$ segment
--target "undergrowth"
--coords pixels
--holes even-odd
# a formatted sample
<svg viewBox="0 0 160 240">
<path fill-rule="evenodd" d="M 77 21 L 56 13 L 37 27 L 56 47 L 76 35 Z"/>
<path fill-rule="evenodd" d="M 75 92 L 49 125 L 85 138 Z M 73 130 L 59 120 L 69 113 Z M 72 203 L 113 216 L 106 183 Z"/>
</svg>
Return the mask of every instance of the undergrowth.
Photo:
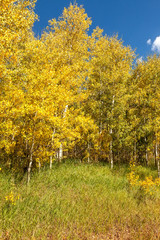
<svg viewBox="0 0 160 240">
<path fill-rule="evenodd" d="M 160 202 L 159 193 L 155 196 L 145 195 L 141 189 L 130 186 L 127 176 L 129 170 L 126 166 L 120 168 L 116 167 L 111 171 L 107 165 L 77 164 L 66 163 L 64 164 L 55 164 L 52 170 L 47 169 L 42 169 L 40 173 L 34 172 L 29 186 L 24 185 L 24 180 L 17 182 L 11 174 L 5 174 L 2 169 L 0 176 L 0 185 L 1 189 L 0 196 L 0 206 L 1 210 L 0 221 L 0 239 L 13 240 L 27 239 L 42 240 L 51 239 L 49 240 L 74 239 L 127 239 L 160 239 L 160 228 L 159 224 L 160 218 Z M 140 170 L 142 175 L 148 174 L 154 176 L 155 172 L 146 170 L 141 167 Z"/>
</svg>

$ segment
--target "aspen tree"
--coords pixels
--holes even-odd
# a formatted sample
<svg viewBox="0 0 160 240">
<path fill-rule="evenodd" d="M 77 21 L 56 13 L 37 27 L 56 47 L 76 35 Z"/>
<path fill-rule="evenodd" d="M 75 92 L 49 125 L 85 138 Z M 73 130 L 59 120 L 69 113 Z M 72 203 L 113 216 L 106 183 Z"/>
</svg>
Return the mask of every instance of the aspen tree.
<svg viewBox="0 0 160 240">
<path fill-rule="evenodd" d="M 68 117 L 71 113 L 70 108 L 79 107 L 82 101 L 87 98 L 87 93 L 83 86 L 85 82 L 86 78 L 88 74 L 89 63 L 88 42 L 88 30 L 91 23 L 91 20 L 90 20 L 82 7 L 78 7 L 77 4 L 70 4 L 68 9 L 64 8 L 63 14 L 58 20 L 52 19 L 49 23 L 48 32 L 43 33 L 42 40 L 49 49 L 49 53 L 47 58 L 48 62 L 52 62 L 52 67 L 55 71 L 55 75 L 54 77 L 58 91 L 62 93 L 56 101 L 58 106 L 56 115 L 61 118 L 63 123 L 62 126 L 72 125 L 72 122 L 68 123 Z M 63 145 L 64 141 L 68 141 L 66 135 L 67 129 L 61 130 L 59 128 L 60 144 L 58 148 L 58 156 L 61 162 L 63 152 Z M 72 131 L 75 131 L 69 126 L 70 132 L 68 137 L 72 136 Z"/>
<path fill-rule="evenodd" d="M 20 126 L 22 124 L 21 119 L 21 112 L 23 108 L 24 96 L 24 92 L 22 87 L 23 83 L 23 67 L 21 64 L 23 57 L 25 46 L 29 39 L 32 34 L 31 29 L 36 18 L 36 16 L 33 10 L 35 1 L 24 1 L 4 0 L 0 2 L 0 47 L 1 51 L 0 62 L 0 93 L 1 91 L 0 100 L 1 113 L 0 118 L 0 147 L 3 157 L 8 164 L 12 164 L 13 162 L 9 156 L 11 155 L 13 156 L 16 150 L 17 146 L 16 144 L 18 136 L 21 133 Z M 14 160 L 16 162 L 16 156 Z M 21 152 L 20 148 L 18 151 Z"/>
<path fill-rule="evenodd" d="M 120 124 L 123 119 L 124 110 L 123 105 L 123 97 L 125 93 L 125 84 L 128 77 L 130 76 L 132 63 L 134 54 L 129 47 L 123 47 L 121 40 L 118 40 L 116 36 L 111 38 L 102 35 L 103 31 L 98 28 L 93 31 L 91 41 L 91 45 L 90 49 L 92 70 L 88 81 L 87 88 L 90 94 L 88 104 L 85 110 L 90 113 L 95 120 L 99 127 L 99 134 L 101 135 L 104 130 L 106 133 L 104 137 L 107 139 L 108 145 L 106 149 L 102 149 L 102 145 L 100 143 L 100 152 L 105 152 L 106 156 L 110 158 L 111 169 L 113 166 L 113 154 L 115 142 L 114 139 L 117 138 L 117 134 Z"/>
<path fill-rule="evenodd" d="M 131 87 L 130 88 L 129 109 L 132 128 L 132 132 L 136 132 L 137 139 L 135 139 L 139 154 L 139 158 L 145 157 L 147 164 L 149 160 L 149 152 L 151 156 L 151 150 L 154 146 L 155 151 L 155 155 L 158 171 L 158 175 L 160 171 L 159 168 L 159 113 L 159 104 L 160 106 L 159 97 L 159 88 L 160 84 L 159 80 L 160 72 L 160 60 L 158 56 L 154 55 L 155 56 L 150 57 L 145 61 L 137 65 L 131 78 L 130 83 Z"/>
</svg>

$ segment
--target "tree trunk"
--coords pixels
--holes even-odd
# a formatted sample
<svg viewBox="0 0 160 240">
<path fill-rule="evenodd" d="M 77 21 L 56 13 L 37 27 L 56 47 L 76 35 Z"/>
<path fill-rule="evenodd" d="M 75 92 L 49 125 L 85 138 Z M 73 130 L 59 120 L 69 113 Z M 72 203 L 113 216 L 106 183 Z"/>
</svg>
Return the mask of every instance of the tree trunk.
<svg viewBox="0 0 160 240">
<path fill-rule="evenodd" d="M 63 157 L 63 147 L 61 142 L 59 150 L 59 162 L 61 162 Z"/>
<path fill-rule="evenodd" d="M 134 160 L 136 164 L 137 158 L 137 153 L 136 140 L 134 143 Z"/>
<path fill-rule="evenodd" d="M 88 140 L 88 163 L 90 163 L 90 145 Z"/>
<path fill-rule="evenodd" d="M 30 152 L 30 156 L 28 169 L 27 180 L 27 184 L 29 184 L 30 180 L 31 171 L 33 160 L 33 154 L 34 142 L 34 138 L 33 136 L 32 144 Z"/>
<path fill-rule="evenodd" d="M 28 169 L 27 180 L 27 184 L 29 184 L 30 180 L 31 168 L 32 168 L 33 156 L 31 152 L 29 165 Z"/>
<path fill-rule="evenodd" d="M 159 179 L 160 177 L 160 161 L 158 157 L 157 164 L 158 176 Z"/>
<path fill-rule="evenodd" d="M 145 153 L 146 161 L 146 166 L 148 166 L 148 152 L 146 148 L 146 155 Z"/>
<path fill-rule="evenodd" d="M 113 135 L 112 137 L 113 133 L 113 130 L 111 126 L 110 131 L 111 138 L 110 145 L 110 159 L 111 169 L 113 169 L 114 160 L 113 159 Z M 113 114 L 115 99 L 115 95 L 113 95 L 112 104 L 112 114 L 111 121 L 113 121 Z"/>
<path fill-rule="evenodd" d="M 154 145 L 153 153 L 154 157 L 154 161 L 155 167 L 157 167 L 157 163 L 156 154 L 156 145 Z"/>
<path fill-rule="evenodd" d="M 146 166 L 148 166 L 148 157 L 147 144 L 147 138 L 145 136 L 145 144 L 146 142 L 145 152 Z"/>
<path fill-rule="evenodd" d="M 113 169 L 113 163 L 114 165 L 113 156 L 113 142 L 111 139 L 110 144 L 110 159 L 111 169 Z M 112 129 L 110 129 L 110 132 L 112 138 Z"/>
<path fill-rule="evenodd" d="M 53 157 L 51 154 L 50 159 L 50 169 L 52 169 Z M 55 128 L 54 128 L 52 136 L 52 141 L 51 145 L 53 148 L 53 143 L 55 132 Z M 52 148 L 51 150 L 53 150 Z"/>
<path fill-rule="evenodd" d="M 160 178 L 160 165 L 159 152 L 157 140 L 156 138 L 155 151 L 155 157 L 157 165 L 158 174 L 158 178 Z"/>
<path fill-rule="evenodd" d="M 39 173 L 41 169 L 41 164 L 39 160 Z"/>
<path fill-rule="evenodd" d="M 50 169 L 52 169 L 52 166 L 53 158 L 54 157 L 50 156 Z"/>
<path fill-rule="evenodd" d="M 61 142 L 59 149 L 59 152 L 58 157 L 60 163 L 63 157 L 63 146 Z M 67 110 L 68 109 L 68 105 L 66 105 L 63 115 L 64 120 L 65 119 Z"/>
</svg>

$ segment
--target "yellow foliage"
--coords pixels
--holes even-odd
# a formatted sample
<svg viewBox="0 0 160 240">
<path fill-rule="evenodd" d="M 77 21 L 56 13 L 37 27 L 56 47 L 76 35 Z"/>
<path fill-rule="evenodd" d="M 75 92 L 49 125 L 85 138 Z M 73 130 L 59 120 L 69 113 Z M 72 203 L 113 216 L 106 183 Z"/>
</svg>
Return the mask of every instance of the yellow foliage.
<svg viewBox="0 0 160 240">
<path fill-rule="evenodd" d="M 5 197 L 6 202 L 12 205 L 16 205 L 16 204 L 20 197 L 20 195 L 18 194 L 13 193 L 13 191 L 11 191 L 11 193 Z"/>
<path fill-rule="evenodd" d="M 132 160 L 130 163 L 130 170 L 131 170 L 129 174 L 128 175 L 128 180 L 131 186 L 137 186 L 144 190 L 146 192 L 144 193 L 149 193 L 151 195 L 155 194 L 159 189 L 160 183 L 160 178 L 157 178 L 153 180 L 153 177 L 151 176 L 147 177 L 146 176 L 144 180 L 140 180 L 138 175 L 135 173 L 136 169 L 135 163 Z"/>
</svg>

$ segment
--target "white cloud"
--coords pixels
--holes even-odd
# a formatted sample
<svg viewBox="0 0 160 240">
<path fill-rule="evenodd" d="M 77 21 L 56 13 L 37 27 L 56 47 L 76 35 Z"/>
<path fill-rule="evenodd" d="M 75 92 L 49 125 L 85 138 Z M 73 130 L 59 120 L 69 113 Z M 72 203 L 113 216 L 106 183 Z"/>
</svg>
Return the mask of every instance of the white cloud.
<svg viewBox="0 0 160 240">
<path fill-rule="evenodd" d="M 148 45 L 151 45 L 151 39 L 148 39 L 147 42 Z"/>
<path fill-rule="evenodd" d="M 139 57 L 141 58 L 138 58 L 136 62 L 137 64 L 142 62 L 143 60 L 143 56 Z"/>
<path fill-rule="evenodd" d="M 153 43 L 151 49 L 153 51 L 158 51 L 156 52 L 160 53 L 160 36 L 156 37 L 156 38 Z"/>
</svg>

